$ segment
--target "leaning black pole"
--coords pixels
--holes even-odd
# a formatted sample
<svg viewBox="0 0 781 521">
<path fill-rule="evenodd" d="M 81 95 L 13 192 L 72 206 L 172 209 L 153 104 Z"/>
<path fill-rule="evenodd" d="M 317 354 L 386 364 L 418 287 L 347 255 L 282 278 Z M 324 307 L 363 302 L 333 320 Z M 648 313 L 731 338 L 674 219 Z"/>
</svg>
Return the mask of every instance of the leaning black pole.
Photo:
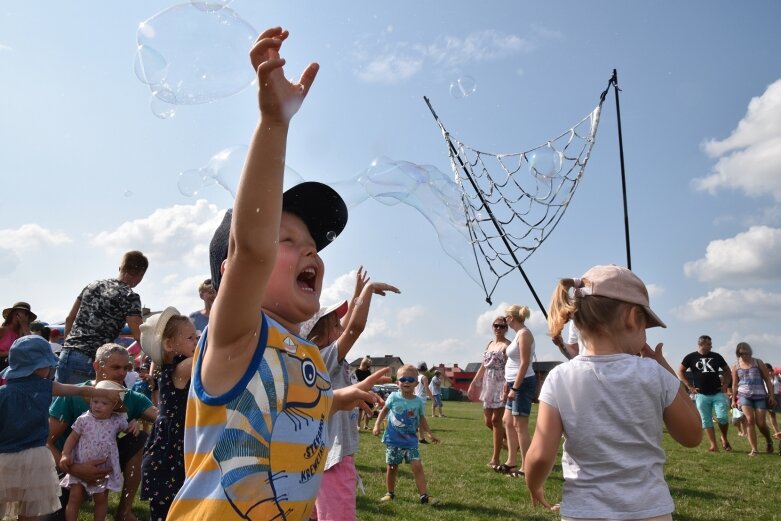
<svg viewBox="0 0 781 521">
<path fill-rule="evenodd" d="M 428 106 L 435 120 L 442 131 L 447 142 L 452 156 L 456 158 L 460 166 L 476 193 L 495 227 L 499 233 L 500 237 L 532 294 L 546 320 L 548 316 L 545 308 L 517 258 L 514 254 L 509 244 L 501 227 L 495 217 L 490 207 L 485 200 L 479 188 L 478 188 L 469 171 L 464 164 L 452 143 L 448 134 L 443 127 L 428 98 L 424 95 L 424 99 Z"/>
<path fill-rule="evenodd" d="M 616 108 L 619 150 L 621 174 L 624 218 L 625 238 L 627 261 L 627 268 L 631 270 L 631 254 L 628 209 L 626 183 L 623 146 L 622 132 L 619 97 L 619 89 L 617 81 L 617 72 L 614 68 L 611 82 L 614 88 Z"/>
</svg>

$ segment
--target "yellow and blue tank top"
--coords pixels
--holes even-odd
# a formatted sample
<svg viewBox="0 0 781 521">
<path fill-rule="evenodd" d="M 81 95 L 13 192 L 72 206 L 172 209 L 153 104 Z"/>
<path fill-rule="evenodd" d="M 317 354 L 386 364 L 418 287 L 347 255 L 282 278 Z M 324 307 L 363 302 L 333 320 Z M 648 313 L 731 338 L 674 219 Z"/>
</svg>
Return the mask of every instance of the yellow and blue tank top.
<svg viewBox="0 0 781 521">
<path fill-rule="evenodd" d="M 328 372 L 316 346 L 290 333 L 276 321 L 263 315 L 261 333 L 254 357 L 246 373 L 233 389 L 221 396 L 210 396 L 203 388 L 201 377 L 202 359 L 207 346 L 208 327 L 204 333 L 195 354 L 194 370 L 188 399 L 184 437 L 185 481 L 169 511 L 168 520 L 296 520 L 308 518 L 318 491 L 328 448 L 327 423 L 332 400 L 332 392 Z"/>
</svg>

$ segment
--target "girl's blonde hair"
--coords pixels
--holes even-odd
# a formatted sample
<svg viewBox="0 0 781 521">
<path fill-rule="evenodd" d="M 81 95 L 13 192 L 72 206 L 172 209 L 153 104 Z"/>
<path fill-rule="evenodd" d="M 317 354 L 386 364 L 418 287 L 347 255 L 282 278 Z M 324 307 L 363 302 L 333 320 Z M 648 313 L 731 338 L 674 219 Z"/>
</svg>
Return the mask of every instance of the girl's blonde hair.
<svg viewBox="0 0 781 521">
<path fill-rule="evenodd" d="M 182 315 L 172 315 L 168 320 L 163 330 L 161 338 L 164 346 L 166 341 L 174 338 L 179 331 L 182 324 L 186 323 L 191 323 L 189 317 Z M 167 350 L 163 348 L 163 360 L 170 363 L 173 359 L 173 355 Z"/>
<path fill-rule="evenodd" d="M 526 306 L 522 306 L 514 304 L 509 306 L 505 310 L 505 315 L 509 315 L 519 321 L 524 322 L 529 318 L 530 314 L 530 309 Z"/>
<path fill-rule="evenodd" d="M 307 336 L 307 339 L 319 347 L 324 347 L 320 342 L 324 343 L 328 337 L 328 333 L 331 328 L 334 327 L 334 321 L 339 322 L 338 314 L 334 311 L 320 318 L 312 328 Z"/>
<path fill-rule="evenodd" d="M 552 295 L 548 313 L 548 322 L 549 336 L 554 337 L 560 335 L 566 323 L 571 319 L 585 338 L 595 334 L 600 335 L 608 335 L 614 332 L 624 312 L 635 305 L 606 297 L 594 295 L 586 295 L 580 296 L 575 290 L 575 279 L 569 278 L 562 278 L 558 283 Z M 589 280 L 584 278 L 583 283 Z M 645 317 L 644 312 L 641 316 Z"/>
<path fill-rule="evenodd" d="M 367 356 L 361 360 L 361 362 L 359 368 L 363 370 L 368 370 L 371 366 L 371 358 Z"/>
</svg>

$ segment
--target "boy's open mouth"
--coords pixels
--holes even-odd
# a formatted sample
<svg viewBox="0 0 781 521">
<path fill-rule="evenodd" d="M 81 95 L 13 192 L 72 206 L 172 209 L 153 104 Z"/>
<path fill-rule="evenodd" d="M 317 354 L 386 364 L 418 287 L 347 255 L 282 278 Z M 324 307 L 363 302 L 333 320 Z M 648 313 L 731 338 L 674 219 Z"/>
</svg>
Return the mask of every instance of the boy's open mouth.
<svg viewBox="0 0 781 521">
<path fill-rule="evenodd" d="M 303 270 L 299 274 L 297 278 L 297 283 L 300 288 L 305 291 L 315 292 L 316 275 L 316 271 L 314 267 L 308 267 Z"/>
</svg>

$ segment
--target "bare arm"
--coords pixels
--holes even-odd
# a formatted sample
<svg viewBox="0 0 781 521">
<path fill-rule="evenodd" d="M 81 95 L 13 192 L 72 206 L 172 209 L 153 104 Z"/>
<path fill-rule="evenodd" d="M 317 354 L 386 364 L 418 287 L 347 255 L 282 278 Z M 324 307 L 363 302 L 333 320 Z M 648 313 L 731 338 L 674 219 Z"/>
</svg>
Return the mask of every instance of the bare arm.
<svg viewBox="0 0 781 521">
<path fill-rule="evenodd" d="M 482 387 L 483 380 L 485 371 L 485 367 L 481 364 L 475 376 L 469 386 L 467 391 L 467 395 L 469 399 L 475 401 L 479 398 L 480 390 Z"/>
<path fill-rule="evenodd" d="M 733 392 L 732 397 L 733 402 L 737 407 L 738 401 L 738 394 L 739 378 L 737 370 L 737 363 L 731 367 L 732 387 Z"/>
<path fill-rule="evenodd" d="M 350 316 L 342 334 L 337 341 L 338 349 L 338 361 L 342 361 L 358 339 L 364 330 L 367 322 L 372 296 L 375 294 L 383 296 L 388 292 L 401 293 L 396 287 L 382 282 L 371 282 L 364 285 L 362 290 L 358 298 L 353 300 L 348 312 Z"/>
<path fill-rule="evenodd" d="M 333 404 L 331 408 L 331 414 L 343 410 L 351 410 L 358 407 L 367 412 L 371 412 L 371 406 L 368 404 L 384 403 L 382 399 L 376 394 L 371 392 L 371 388 L 376 384 L 389 381 L 389 378 L 386 376 L 390 369 L 386 367 L 375 372 L 359 383 L 340 389 L 334 391 Z"/>
<path fill-rule="evenodd" d="M 731 388 L 732 380 L 732 374 L 729 366 L 725 361 L 725 365 L 722 367 L 723 379 L 722 392 L 726 394 L 728 389 Z"/>
<path fill-rule="evenodd" d="M 148 408 L 142 413 L 141 418 L 145 420 L 154 422 L 156 419 L 158 415 L 158 411 L 157 407 L 153 406 L 152 406 Z"/>
<path fill-rule="evenodd" d="M 544 484 L 551 471 L 556 458 L 563 429 L 561 418 L 558 410 L 546 403 L 541 401 L 539 405 L 537 420 L 533 437 L 524 461 L 524 469 L 526 476 L 526 482 L 534 505 L 540 504 L 546 508 L 557 508 L 552 506 L 546 501 L 544 493 Z"/>
<path fill-rule="evenodd" d="M 756 359 L 761 375 L 766 387 L 768 398 L 767 397 L 768 406 L 771 408 L 775 406 L 775 402 L 773 382 L 765 365 L 765 363 L 758 359 Z"/>
<path fill-rule="evenodd" d="M 204 356 L 202 376 L 205 389 L 212 394 L 222 394 L 233 387 L 245 372 L 253 356 L 261 325 L 260 313 L 266 288 L 274 266 L 277 253 L 282 206 L 282 187 L 287 136 L 290 120 L 300 107 L 314 80 L 318 69 L 317 64 L 310 64 L 303 73 L 298 83 L 293 84 L 286 79 L 282 68 L 285 62 L 279 55 L 279 51 L 288 33 L 277 26 L 261 34 L 250 53 L 252 65 L 258 76 L 261 116 L 250 143 L 235 201 L 225 270 L 217 297 L 210 313 L 210 328 L 209 347 Z"/>
<path fill-rule="evenodd" d="M 673 401 L 663 412 L 663 420 L 668 431 L 672 438 L 685 447 L 696 447 L 701 442 L 702 436 L 701 422 L 699 413 L 688 394 L 688 390 L 685 384 L 679 386 L 677 393 Z M 646 343 L 641 352 L 641 356 L 652 358 L 671 374 L 679 377 L 663 356 L 663 344 L 659 343 L 653 351 Z"/>
<path fill-rule="evenodd" d="M 131 332 L 132 337 L 140 344 L 140 326 L 142 322 L 142 316 L 126 316 L 126 322 Z"/>
<path fill-rule="evenodd" d="M 60 459 L 60 467 L 66 472 L 70 472 L 70 468 L 72 461 L 72 457 L 73 451 L 77 444 L 80 438 L 80 434 L 74 431 L 71 431 L 64 444 Z"/>
<path fill-rule="evenodd" d="M 65 325 L 64 329 L 63 338 L 67 339 L 80 307 L 81 301 L 80 297 L 75 300 L 75 301 L 72 307 L 65 320 Z"/>
<path fill-rule="evenodd" d="M 685 372 L 687 368 L 682 364 L 678 366 L 677 376 L 679 379 L 690 393 L 696 393 L 697 389 L 692 385 L 690 385 L 686 377 Z"/>
<path fill-rule="evenodd" d="M 52 392 L 53 396 L 67 396 L 78 395 L 86 399 L 93 397 L 102 397 L 115 402 L 120 399 L 120 395 L 122 391 L 110 389 L 100 389 L 92 386 L 82 385 L 63 384 L 56 381 L 52 382 Z"/>
<path fill-rule="evenodd" d="M 172 378 L 175 388 L 180 389 L 185 389 L 190 381 L 193 362 L 193 358 L 186 358 L 179 363 L 173 371 Z"/>
<path fill-rule="evenodd" d="M 380 426 L 386 417 L 388 413 L 387 405 L 383 406 L 378 415 L 377 419 L 373 428 L 372 433 L 374 436 L 378 436 L 380 431 Z"/>
</svg>

